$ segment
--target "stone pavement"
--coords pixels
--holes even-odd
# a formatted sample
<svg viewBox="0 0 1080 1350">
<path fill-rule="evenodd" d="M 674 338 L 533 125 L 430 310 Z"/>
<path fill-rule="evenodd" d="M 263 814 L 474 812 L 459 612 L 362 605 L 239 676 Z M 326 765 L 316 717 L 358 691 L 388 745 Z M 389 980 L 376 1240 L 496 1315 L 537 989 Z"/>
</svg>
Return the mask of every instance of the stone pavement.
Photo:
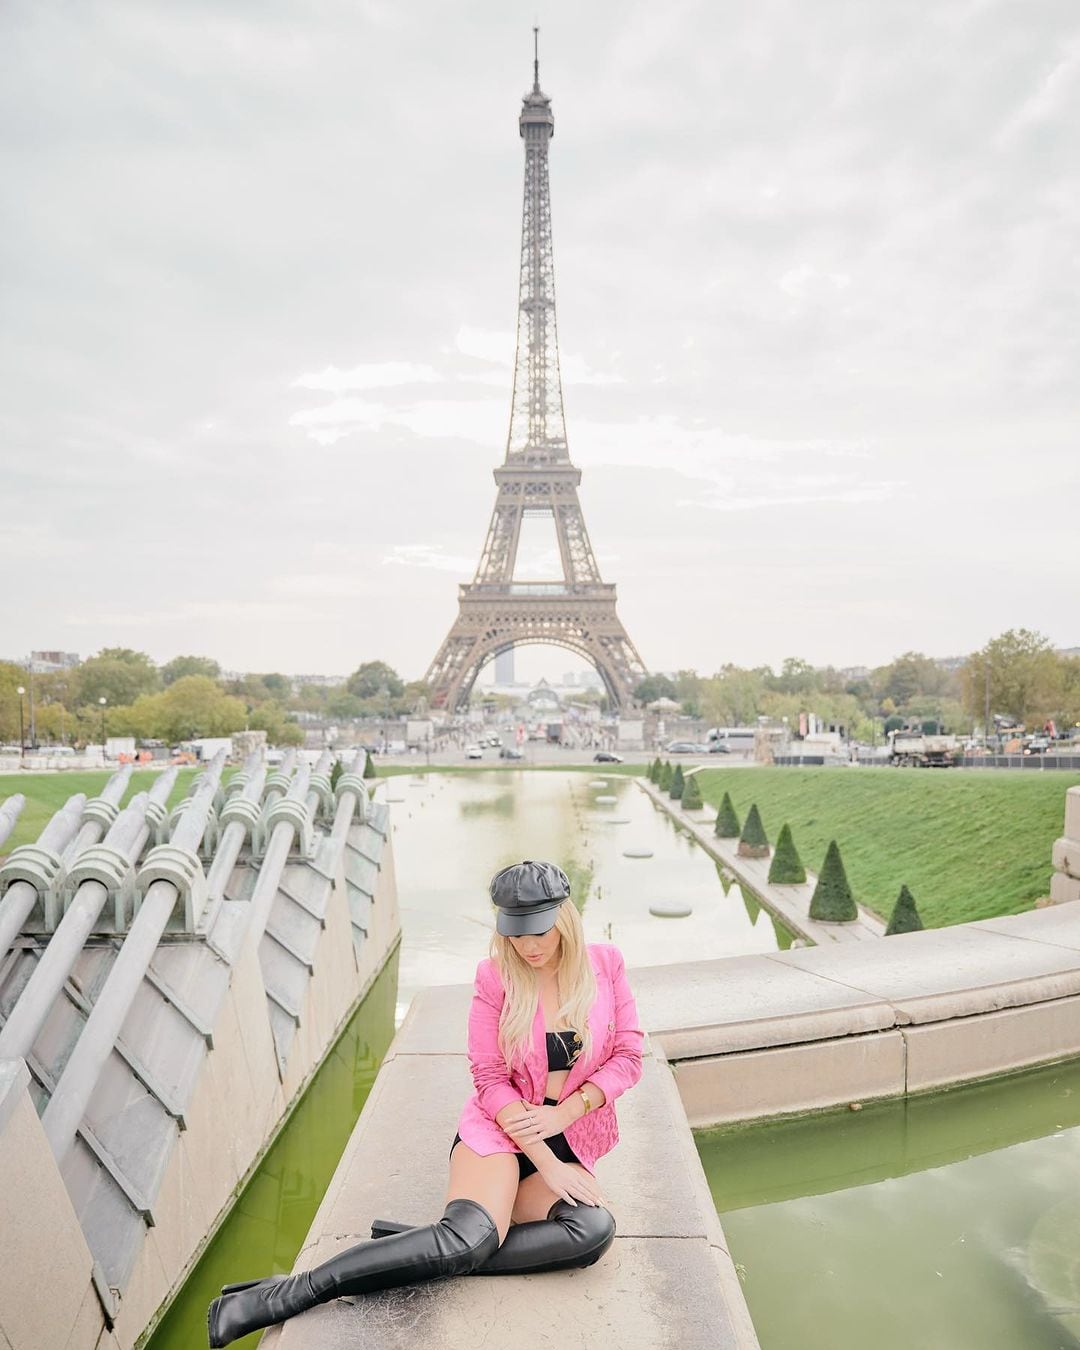
<svg viewBox="0 0 1080 1350">
<path fill-rule="evenodd" d="M 618 1226 L 615 1242 L 599 1263 L 584 1270 L 510 1277 L 463 1277 L 327 1304 L 266 1333 L 262 1350 L 414 1349 L 419 1345 L 454 1350 L 505 1350 L 506 1346 L 553 1347 L 597 1343 L 650 1350 L 756 1350 L 758 1344 L 669 1066 L 661 1053 L 647 1042 L 642 1080 L 618 1100 L 621 1144 L 598 1164 L 597 1173 Z M 438 1218 L 444 1207 L 448 1154 L 461 1104 L 472 1090 L 464 1042 L 471 986 L 431 987 L 416 997 L 386 1059 L 294 1269 L 306 1269 L 367 1236 L 376 1216 L 421 1224 Z"/>
</svg>

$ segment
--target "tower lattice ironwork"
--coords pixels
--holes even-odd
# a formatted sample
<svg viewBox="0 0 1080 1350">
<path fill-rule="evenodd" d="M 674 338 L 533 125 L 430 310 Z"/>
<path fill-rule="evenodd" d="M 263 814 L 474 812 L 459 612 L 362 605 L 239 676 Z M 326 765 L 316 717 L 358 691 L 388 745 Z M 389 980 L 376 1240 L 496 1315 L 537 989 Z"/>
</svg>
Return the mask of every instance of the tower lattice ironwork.
<svg viewBox="0 0 1080 1350">
<path fill-rule="evenodd" d="M 568 454 L 558 350 L 547 148 L 555 128 L 550 99 L 539 89 L 538 56 L 534 54 L 534 83 L 524 100 L 518 126 L 526 149 L 518 321 L 511 418 L 504 462 L 494 470 L 497 498 L 474 581 L 459 586 L 459 615 L 426 674 L 433 706 L 454 710 L 466 704 L 477 675 L 488 661 L 507 648 L 530 643 L 558 644 L 579 654 L 597 668 L 613 708 L 633 702 L 632 689 L 648 673 L 616 613 L 616 586 L 603 582 L 587 532 L 577 491 L 582 475 Z M 563 575 L 551 581 L 514 581 L 522 523 L 528 515 L 553 519 Z"/>
</svg>

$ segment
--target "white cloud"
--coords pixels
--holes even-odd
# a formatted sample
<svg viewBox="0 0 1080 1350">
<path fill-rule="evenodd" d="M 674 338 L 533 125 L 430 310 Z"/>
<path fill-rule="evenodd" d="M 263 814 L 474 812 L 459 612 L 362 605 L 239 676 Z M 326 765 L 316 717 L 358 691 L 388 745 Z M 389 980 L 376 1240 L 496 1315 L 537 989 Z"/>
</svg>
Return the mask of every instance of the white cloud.
<svg viewBox="0 0 1080 1350">
<path fill-rule="evenodd" d="M 346 370 L 333 366 L 326 367 L 323 371 L 304 374 L 292 381 L 292 386 L 341 394 L 347 391 L 386 388 L 403 385 L 437 383 L 443 380 L 443 376 L 429 365 L 399 361 L 358 365 Z"/>
<path fill-rule="evenodd" d="M 379 559 L 382 565 L 393 565 L 433 569 L 471 576 L 475 574 L 477 557 L 454 556 L 443 552 L 434 546 L 425 544 L 395 545 L 388 554 Z"/>
</svg>

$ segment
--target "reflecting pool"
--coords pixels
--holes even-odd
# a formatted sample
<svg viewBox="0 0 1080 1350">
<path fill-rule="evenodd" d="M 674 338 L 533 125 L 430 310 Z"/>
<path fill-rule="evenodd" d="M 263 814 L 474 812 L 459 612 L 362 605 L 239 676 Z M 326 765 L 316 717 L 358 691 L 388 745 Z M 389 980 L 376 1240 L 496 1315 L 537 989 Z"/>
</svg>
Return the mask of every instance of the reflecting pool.
<svg viewBox="0 0 1080 1350">
<path fill-rule="evenodd" d="M 589 941 L 614 941 L 631 967 L 772 951 L 789 947 L 792 935 L 737 886 L 720 878 L 716 862 L 627 776 L 605 775 L 598 765 L 595 772 L 505 770 L 457 774 L 404 775 L 382 780 L 379 793 L 390 801 L 403 935 L 398 1011 L 399 1021 L 417 990 L 431 985 L 472 982 L 477 961 L 487 954 L 493 913 L 486 889 L 491 876 L 502 867 L 525 858 L 551 859 L 569 874 Z M 650 904 L 677 901 L 693 906 L 687 918 L 659 918 L 648 913 Z M 651 858 L 627 858 L 625 850 L 651 851 Z"/>
<path fill-rule="evenodd" d="M 698 1147 L 763 1350 L 832 1350 L 869 1346 L 883 1350 L 1073 1350 L 1080 1344 L 1080 1063 L 1073 1061 L 928 1095 L 794 1119 L 697 1133 Z"/>
</svg>

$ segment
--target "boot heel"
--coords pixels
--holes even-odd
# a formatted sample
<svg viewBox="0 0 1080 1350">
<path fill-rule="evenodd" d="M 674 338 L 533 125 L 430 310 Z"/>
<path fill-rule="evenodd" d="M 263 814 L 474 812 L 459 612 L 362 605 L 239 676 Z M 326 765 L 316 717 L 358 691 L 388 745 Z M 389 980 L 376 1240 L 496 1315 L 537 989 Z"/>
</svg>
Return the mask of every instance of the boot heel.
<svg viewBox="0 0 1080 1350">
<path fill-rule="evenodd" d="M 412 1225 L 377 1218 L 371 1225 L 371 1238 L 376 1239 L 407 1231 Z"/>
</svg>

